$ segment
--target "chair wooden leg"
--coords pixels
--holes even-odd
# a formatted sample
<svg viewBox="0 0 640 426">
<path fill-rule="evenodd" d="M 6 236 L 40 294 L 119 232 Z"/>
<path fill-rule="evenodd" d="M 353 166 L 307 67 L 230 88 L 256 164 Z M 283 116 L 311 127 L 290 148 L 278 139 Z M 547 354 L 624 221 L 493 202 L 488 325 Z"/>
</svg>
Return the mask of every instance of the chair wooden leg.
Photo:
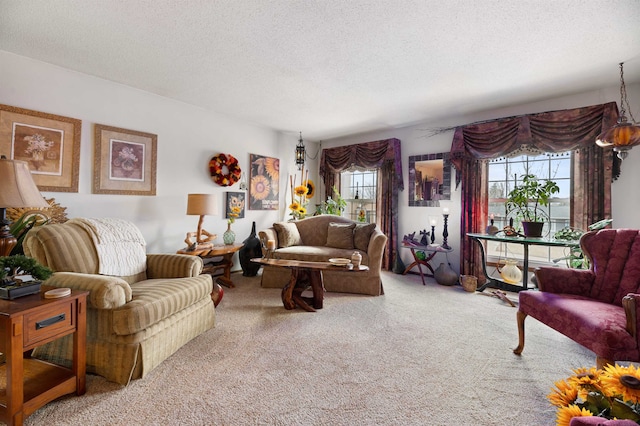
<svg viewBox="0 0 640 426">
<path fill-rule="evenodd" d="M 608 365 L 614 365 L 614 361 L 598 356 L 596 356 L 596 365 L 597 369 L 602 369 Z"/>
<path fill-rule="evenodd" d="M 524 348 L 525 334 L 524 325 L 527 314 L 523 313 L 522 311 L 518 310 L 517 315 L 517 320 L 519 339 L 519 343 L 517 347 L 513 350 L 514 354 L 520 355 Z"/>
</svg>

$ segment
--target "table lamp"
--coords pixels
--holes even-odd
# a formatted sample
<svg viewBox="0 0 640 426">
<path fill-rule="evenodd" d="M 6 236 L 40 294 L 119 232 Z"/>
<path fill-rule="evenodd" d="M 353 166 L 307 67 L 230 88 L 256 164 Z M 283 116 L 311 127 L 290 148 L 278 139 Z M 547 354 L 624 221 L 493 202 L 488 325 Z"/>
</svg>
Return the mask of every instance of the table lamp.
<svg viewBox="0 0 640 426">
<path fill-rule="evenodd" d="M 11 233 L 9 225 L 12 223 L 6 217 L 6 208 L 21 208 L 25 207 L 42 208 L 50 207 L 40 193 L 33 179 L 27 162 L 16 160 L 8 160 L 4 155 L 0 157 L 0 213 L 1 217 L 0 228 L 0 256 L 9 256 L 12 250 L 17 245 L 17 240 Z"/>
<path fill-rule="evenodd" d="M 196 232 L 188 232 L 185 241 L 190 251 L 195 250 L 209 249 L 213 247 L 213 243 L 210 242 L 218 236 L 215 234 L 211 234 L 202 228 L 203 220 L 205 215 L 216 215 L 218 212 L 214 194 L 188 194 L 187 215 L 200 215 Z M 195 242 L 190 241 L 192 237 L 196 238 Z"/>
</svg>

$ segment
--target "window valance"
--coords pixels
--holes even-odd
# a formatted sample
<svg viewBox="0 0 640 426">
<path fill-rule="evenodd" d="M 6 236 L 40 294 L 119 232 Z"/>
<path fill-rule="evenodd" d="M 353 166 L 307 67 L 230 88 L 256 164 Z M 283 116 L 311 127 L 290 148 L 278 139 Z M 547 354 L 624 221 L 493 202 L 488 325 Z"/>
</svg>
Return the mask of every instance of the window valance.
<svg viewBox="0 0 640 426">
<path fill-rule="evenodd" d="M 618 109 L 615 102 L 579 108 L 516 116 L 457 127 L 454 134 L 450 155 L 451 161 L 456 169 L 456 185 L 460 184 L 463 160 L 485 160 L 508 155 L 518 151 L 561 152 L 588 147 L 594 144 L 597 137 L 601 132 L 615 125 L 618 118 Z"/>
<path fill-rule="evenodd" d="M 322 152 L 319 175 L 324 178 L 328 172 L 333 173 L 345 170 L 353 166 L 369 168 L 380 168 L 385 162 L 392 161 L 395 174 L 395 182 L 399 185 L 398 190 L 404 190 L 403 181 L 401 157 L 401 144 L 399 139 L 393 138 L 389 139 L 325 149 Z"/>
</svg>

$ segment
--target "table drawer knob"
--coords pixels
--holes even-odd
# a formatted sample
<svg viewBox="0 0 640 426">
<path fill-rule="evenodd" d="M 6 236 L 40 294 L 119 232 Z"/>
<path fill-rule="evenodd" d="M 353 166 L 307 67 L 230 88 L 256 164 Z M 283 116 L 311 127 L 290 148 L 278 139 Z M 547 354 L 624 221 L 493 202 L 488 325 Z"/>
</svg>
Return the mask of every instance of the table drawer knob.
<svg viewBox="0 0 640 426">
<path fill-rule="evenodd" d="M 38 330 L 52 325 L 60 322 L 64 321 L 66 317 L 64 313 L 60 314 L 44 320 L 36 322 L 35 326 L 36 330 Z"/>
</svg>

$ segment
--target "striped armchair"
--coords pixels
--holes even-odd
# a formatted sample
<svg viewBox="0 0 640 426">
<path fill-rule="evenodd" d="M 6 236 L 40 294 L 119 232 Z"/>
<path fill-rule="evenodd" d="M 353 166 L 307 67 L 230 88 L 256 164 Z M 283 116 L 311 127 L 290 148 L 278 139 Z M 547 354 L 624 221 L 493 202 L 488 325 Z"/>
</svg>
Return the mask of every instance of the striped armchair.
<svg viewBox="0 0 640 426">
<path fill-rule="evenodd" d="M 213 284 L 210 275 L 200 275 L 203 261 L 197 256 L 170 254 L 146 254 L 146 270 L 130 276 L 99 275 L 100 261 L 94 237 L 86 228 L 72 220 L 63 224 L 55 224 L 37 227 L 28 232 L 23 244 L 25 254 L 34 258 L 55 272 L 45 285 L 89 291 L 87 317 L 87 371 L 104 377 L 109 380 L 125 385 L 132 379 L 141 378 L 193 338 L 215 326 L 215 312 L 211 296 Z M 71 335 L 34 349 L 33 357 L 69 366 L 72 361 L 72 346 Z"/>
</svg>

